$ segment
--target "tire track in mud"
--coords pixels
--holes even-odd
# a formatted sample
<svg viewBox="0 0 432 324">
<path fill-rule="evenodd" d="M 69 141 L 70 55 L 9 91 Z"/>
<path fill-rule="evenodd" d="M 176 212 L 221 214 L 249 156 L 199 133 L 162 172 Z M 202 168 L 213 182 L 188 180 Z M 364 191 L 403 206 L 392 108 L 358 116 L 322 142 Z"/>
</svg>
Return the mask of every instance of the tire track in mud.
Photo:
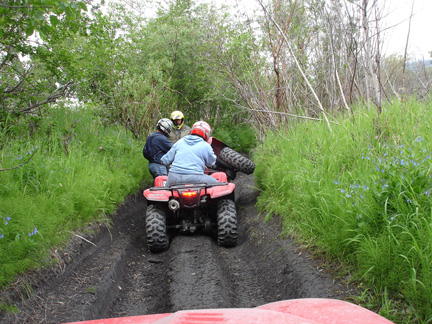
<svg viewBox="0 0 432 324">
<path fill-rule="evenodd" d="M 242 206 L 237 206 L 238 211 L 240 237 L 238 246 L 228 249 L 218 246 L 214 238 L 199 235 L 177 236 L 172 240 L 169 250 L 162 253 L 152 255 L 146 251 L 144 239 L 140 243 L 140 248 L 143 252 L 142 258 L 147 257 L 146 261 L 137 261 L 141 264 L 126 275 L 124 291 L 109 312 L 109 316 L 115 317 L 129 315 L 138 315 L 146 313 L 155 313 L 172 312 L 183 309 L 250 307 L 262 304 L 269 300 L 269 297 L 263 299 L 262 294 L 263 289 L 260 274 L 260 265 L 255 261 L 261 253 L 244 253 L 248 250 L 247 225 L 242 223 L 242 215 L 248 211 Z M 139 305 L 139 298 L 132 292 L 144 286 L 152 286 L 156 292 L 141 298 L 143 304 Z M 246 190 L 246 194 L 250 195 L 249 199 L 244 199 L 245 203 L 255 202 L 256 193 L 252 194 Z M 143 279 L 143 274 L 156 267 L 160 268 L 157 272 L 153 271 L 152 275 Z M 148 306 L 150 302 L 154 306 L 143 309 L 144 304 Z M 142 277 L 142 281 L 137 280 Z M 155 285 L 156 280 L 159 284 Z"/>
<path fill-rule="evenodd" d="M 276 218 L 266 223 L 254 208 L 257 196 L 252 175 L 247 176 L 238 174 L 236 181 L 236 204 L 238 216 L 239 240 L 237 247 L 227 248 L 219 247 L 213 237 L 199 235 L 175 236 L 166 252 L 155 254 L 148 252 L 145 240 L 145 200 L 140 193 L 125 202 L 113 218 L 114 224 L 110 230 L 104 230 L 96 237 L 87 237 L 96 247 L 80 241 L 80 248 L 71 248 L 76 250 L 74 260 L 57 274 L 46 275 L 36 286 L 33 297 L 20 305 L 21 311 L 12 315 L 0 316 L 0 323 L 58 323 L 114 317 L 173 312 L 183 309 L 253 307 L 266 303 L 286 299 L 312 297 L 341 298 L 347 289 L 333 280 L 330 274 L 325 273 L 300 249 L 289 239 L 280 237 L 280 223 Z"/>
<path fill-rule="evenodd" d="M 228 297 L 229 288 L 225 276 L 223 266 L 216 260 L 217 252 L 215 251 L 218 247 L 210 237 L 201 236 L 195 237 L 185 236 L 187 237 L 178 237 L 173 241 L 172 248 L 170 252 L 172 258 L 169 263 L 169 268 L 168 272 L 170 280 L 169 291 L 172 304 L 172 311 L 186 309 L 215 308 L 228 307 Z"/>
<path fill-rule="evenodd" d="M 142 238 L 140 249 L 147 260 L 132 273 L 127 275 L 129 285 L 108 315 L 115 317 L 120 316 L 172 312 L 185 309 L 252 307 L 266 303 L 286 299 L 312 297 L 337 297 L 339 289 L 328 274 L 323 273 L 311 260 L 304 251 L 300 250 L 290 239 L 280 237 L 280 224 L 275 220 L 265 223 L 254 207 L 258 193 L 253 187 L 253 176 L 241 175 L 236 180 L 236 200 L 239 230 L 239 244 L 231 249 L 218 246 L 214 238 L 199 235 L 177 236 L 171 241 L 170 248 L 164 252 L 152 255 L 146 251 L 145 240 Z M 153 293 L 142 298 L 142 304 L 130 298 L 131 292 L 144 285 L 151 286 Z M 132 278 L 143 276 L 150 268 L 158 268 L 143 282 L 138 282 Z M 154 285 L 154 281 L 160 282 Z M 151 303 L 151 308 L 147 307 Z"/>
</svg>

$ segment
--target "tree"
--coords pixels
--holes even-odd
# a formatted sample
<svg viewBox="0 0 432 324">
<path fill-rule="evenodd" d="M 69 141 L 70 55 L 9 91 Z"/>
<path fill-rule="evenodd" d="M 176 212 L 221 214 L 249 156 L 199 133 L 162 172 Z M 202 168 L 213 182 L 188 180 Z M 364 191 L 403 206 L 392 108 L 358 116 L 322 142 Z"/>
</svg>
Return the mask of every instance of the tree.
<svg viewBox="0 0 432 324">
<path fill-rule="evenodd" d="M 68 30 L 77 32 L 82 24 L 82 13 L 87 10 L 87 5 L 82 1 L 54 1 L 32 0 L 28 1 L 18 0 L 1 0 L 0 6 L 0 122 L 4 121 L 7 115 L 11 114 L 18 116 L 28 113 L 35 113 L 45 104 L 54 102 L 59 98 L 66 95 L 70 89 L 71 83 L 67 82 L 59 83 L 55 73 L 50 73 L 57 68 L 56 64 L 49 66 L 38 58 L 38 47 L 60 26 L 64 26 Z"/>
</svg>

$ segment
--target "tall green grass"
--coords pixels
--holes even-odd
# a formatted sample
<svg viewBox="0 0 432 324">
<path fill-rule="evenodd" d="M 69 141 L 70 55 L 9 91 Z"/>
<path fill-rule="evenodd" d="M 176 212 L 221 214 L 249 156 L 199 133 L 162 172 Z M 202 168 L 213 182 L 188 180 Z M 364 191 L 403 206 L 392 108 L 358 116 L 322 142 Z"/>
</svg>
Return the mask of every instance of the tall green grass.
<svg viewBox="0 0 432 324">
<path fill-rule="evenodd" d="M 83 108 L 74 111 L 64 108 L 56 108 L 45 112 L 44 118 L 31 118 L 13 126 L 3 127 L 0 131 L 0 169 L 11 169 L 0 172 L 0 288 L 9 284 L 20 274 L 50 262 L 49 252 L 52 247 L 60 248 L 70 237 L 73 231 L 91 222 L 105 222 L 109 213 L 113 212 L 128 194 L 136 192 L 144 180 L 151 178 L 147 170 L 147 162 L 142 155 L 142 143 L 133 139 L 123 128 L 112 126 L 105 126 L 92 110 Z"/>
<path fill-rule="evenodd" d="M 258 206 L 269 215 L 276 214 L 282 217 L 285 230 L 312 244 L 353 268 L 359 281 L 363 282 L 368 289 L 375 292 L 383 315 L 395 321 L 406 323 L 417 321 L 424 323 L 432 323 L 432 167 L 431 104 L 414 103 L 386 106 L 381 117 L 374 112 L 357 112 L 353 118 L 338 120 L 339 125 L 332 125 L 333 133 L 323 124 L 301 123 L 278 134 L 270 134 L 254 156 L 256 166 L 255 177 L 262 192 L 258 200 Z M 394 307 L 389 311 L 388 302 Z"/>
</svg>

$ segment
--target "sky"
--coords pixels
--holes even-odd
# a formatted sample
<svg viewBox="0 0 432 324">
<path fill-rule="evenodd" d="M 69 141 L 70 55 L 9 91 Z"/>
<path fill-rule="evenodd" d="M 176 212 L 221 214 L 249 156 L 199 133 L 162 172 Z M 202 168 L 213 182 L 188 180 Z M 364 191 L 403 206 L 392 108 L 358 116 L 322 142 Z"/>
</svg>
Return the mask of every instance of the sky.
<svg viewBox="0 0 432 324">
<path fill-rule="evenodd" d="M 432 0 L 387 0 L 388 11 L 388 15 L 385 19 L 387 26 L 392 26 L 397 25 L 386 32 L 386 39 L 387 45 L 384 49 L 386 54 L 397 53 L 399 54 L 404 52 L 409 29 L 409 33 L 408 54 L 419 59 L 429 59 L 432 48 Z M 411 28 L 409 28 L 409 18 L 412 10 L 413 2 L 414 2 L 413 16 L 411 20 Z"/>
<path fill-rule="evenodd" d="M 414 59 L 430 59 L 432 56 L 428 53 L 432 51 L 432 0 L 377 0 L 381 8 L 383 8 L 383 18 L 381 24 L 383 45 L 382 52 L 385 55 L 397 54 L 404 55 L 408 34 L 409 33 L 407 54 Z M 241 13 L 245 12 L 251 15 L 254 8 L 261 12 L 262 10 L 257 0 L 195 0 L 199 3 L 202 2 L 213 3 L 217 5 L 227 4 L 231 6 L 237 3 L 239 10 L 235 13 Z M 410 23 L 410 16 L 412 11 L 413 15 Z M 144 0 L 134 0 L 139 2 Z M 265 3 L 269 0 L 264 0 Z"/>
<path fill-rule="evenodd" d="M 429 51 L 432 51 L 432 0 L 377 0 L 384 11 L 383 14 L 382 28 L 383 32 L 383 51 L 384 55 L 397 54 L 403 55 L 405 50 L 408 34 L 409 31 L 408 49 L 406 53 L 413 58 L 422 59 L 430 59 Z M 220 4 L 224 3 L 228 3 L 232 4 L 238 2 L 239 6 L 245 10 L 250 12 L 251 8 L 258 8 L 258 0 L 212 0 Z M 413 14 L 410 27 L 409 17 L 413 8 Z M 210 0 L 201 0 L 204 2 L 213 2 Z"/>
</svg>

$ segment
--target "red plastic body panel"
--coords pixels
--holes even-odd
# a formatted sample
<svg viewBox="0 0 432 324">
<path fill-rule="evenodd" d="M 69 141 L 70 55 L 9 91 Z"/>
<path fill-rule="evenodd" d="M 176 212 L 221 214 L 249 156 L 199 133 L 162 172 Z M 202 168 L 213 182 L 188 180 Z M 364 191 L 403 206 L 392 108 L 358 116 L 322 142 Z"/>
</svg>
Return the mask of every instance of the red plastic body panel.
<svg viewBox="0 0 432 324">
<path fill-rule="evenodd" d="M 171 196 L 178 197 L 178 194 L 175 190 L 172 194 L 171 190 L 160 190 L 154 191 L 149 189 L 145 189 L 143 194 L 147 200 L 153 201 L 168 202 Z M 211 198 L 215 198 L 222 197 L 228 195 L 234 191 L 235 187 L 235 183 L 228 183 L 227 185 L 217 186 L 207 188 L 207 193 Z M 219 181 L 217 182 L 227 182 L 227 175 L 223 172 L 216 172 L 210 175 Z M 158 176 L 155 180 L 155 187 L 163 187 L 167 179 L 167 176 Z M 205 190 L 203 188 L 200 194 L 201 196 L 205 194 Z"/>
<path fill-rule="evenodd" d="M 128 323 L 141 324 L 219 324 L 223 323 L 228 324 L 361 324 L 391 324 L 392 322 L 362 307 L 343 301 L 331 299 L 312 299 L 296 299 L 277 302 L 268 304 L 254 308 L 224 309 L 215 309 L 180 311 L 170 314 L 162 314 L 106 319 L 82 322 L 69 323 L 72 324 L 124 324 Z"/>
<path fill-rule="evenodd" d="M 155 182 L 155 187 L 160 187 L 165 186 L 165 184 L 167 180 L 168 176 L 167 175 L 164 175 L 156 177 Z"/>
<path fill-rule="evenodd" d="M 303 319 L 312 320 L 312 323 L 329 324 L 391 324 L 392 322 L 382 317 L 375 313 L 357 305 L 340 300 L 328 299 L 317 299 L 311 298 L 309 299 L 295 299 L 272 303 L 257 307 L 259 309 L 275 311 L 299 317 Z"/>
<path fill-rule="evenodd" d="M 228 183 L 227 185 L 221 186 L 212 187 L 207 189 L 207 191 L 208 195 L 212 198 L 216 198 L 226 196 L 233 192 L 235 188 L 235 184 L 233 183 Z"/>
</svg>

